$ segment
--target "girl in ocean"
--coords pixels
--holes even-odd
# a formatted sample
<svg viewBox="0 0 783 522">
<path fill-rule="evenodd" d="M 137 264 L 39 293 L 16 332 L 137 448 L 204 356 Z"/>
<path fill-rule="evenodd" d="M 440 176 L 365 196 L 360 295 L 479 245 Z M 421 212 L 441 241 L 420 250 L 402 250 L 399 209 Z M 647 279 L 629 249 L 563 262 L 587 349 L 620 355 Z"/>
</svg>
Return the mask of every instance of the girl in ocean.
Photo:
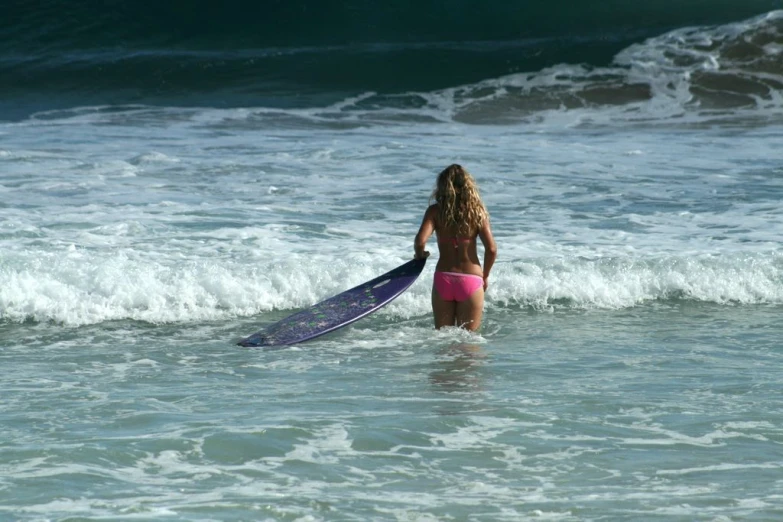
<svg viewBox="0 0 783 522">
<path fill-rule="evenodd" d="M 440 173 L 422 222 L 414 242 L 415 257 L 419 259 L 429 257 L 429 252 L 425 250 L 425 246 L 432 233 L 436 233 L 439 252 L 439 258 L 433 280 L 432 303 L 435 327 L 459 326 L 475 332 L 480 326 L 483 312 L 484 294 L 487 288 L 489 275 L 497 254 L 497 248 L 490 228 L 489 215 L 481 199 L 475 179 L 461 166 L 454 163 Z M 483 270 L 477 254 L 477 237 L 481 239 L 484 249 L 484 261 Z"/>
</svg>

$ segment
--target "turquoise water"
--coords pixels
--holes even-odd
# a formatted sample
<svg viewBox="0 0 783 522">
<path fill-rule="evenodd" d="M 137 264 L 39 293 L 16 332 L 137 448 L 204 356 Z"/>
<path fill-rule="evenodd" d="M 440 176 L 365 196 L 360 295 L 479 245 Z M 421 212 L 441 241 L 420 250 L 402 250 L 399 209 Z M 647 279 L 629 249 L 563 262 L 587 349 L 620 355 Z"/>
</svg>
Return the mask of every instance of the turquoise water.
<svg viewBox="0 0 783 522">
<path fill-rule="evenodd" d="M 781 420 L 779 307 L 728 308 L 712 305 L 667 304 L 620 311 L 537 313 L 514 311 L 490 314 L 489 324 L 500 331 L 481 340 L 459 332 L 435 333 L 421 317 L 403 324 L 372 318 L 345 332 L 301 347 L 276 351 L 240 350 L 223 341 L 249 321 L 184 327 L 111 324 L 65 332 L 39 328 L 27 334 L 26 342 L 3 351 L 3 365 L 14 370 L 3 379 L 3 511 L 9 520 L 154 519 L 187 520 L 509 520 L 532 519 L 577 520 L 771 520 L 780 515 Z"/>
<path fill-rule="evenodd" d="M 783 180 L 780 11 L 726 25 L 674 30 L 624 48 L 609 65 L 562 64 L 435 90 L 350 95 L 335 103 L 296 108 L 261 103 L 238 108 L 190 105 L 185 94 L 175 102 L 106 104 L 75 103 L 54 111 L 28 106 L 0 125 L 0 521 L 154 520 L 349 520 L 768 521 L 783 517 L 783 431 L 781 382 L 783 286 Z M 243 349 L 235 342 L 273 322 L 396 267 L 412 257 L 412 243 L 438 172 L 453 161 L 466 165 L 480 184 L 499 247 L 479 334 L 431 327 L 431 260 L 415 285 L 384 309 L 336 333 L 281 350 Z"/>
</svg>

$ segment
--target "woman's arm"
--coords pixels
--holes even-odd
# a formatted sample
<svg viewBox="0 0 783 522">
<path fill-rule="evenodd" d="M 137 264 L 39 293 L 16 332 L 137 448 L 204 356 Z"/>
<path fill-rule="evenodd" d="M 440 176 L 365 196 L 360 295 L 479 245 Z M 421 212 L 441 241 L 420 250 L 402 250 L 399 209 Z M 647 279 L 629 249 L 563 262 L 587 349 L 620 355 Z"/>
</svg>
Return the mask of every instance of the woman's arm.
<svg viewBox="0 0 783 522">
<path fill-rule="evenodd" d="M 436 205 L 431 205 L 425 213 L 419 230 L 414 241 L 414 258 L 417 259 L 427 258 L 430 254 L 425 248 L 426 243 L 433 233 L 435 228 L 435 221 Z"/>
<path fill-rule="evenodd" d="M 493 236 L 488 218 L 485 218 L 479 231 L 479 236 L 484 247 L 484 257 L 483 270 L 484 290 L 486 291 L 488 284 L 489 275 L 497 256 L 497 246 Z"/>
</svg>

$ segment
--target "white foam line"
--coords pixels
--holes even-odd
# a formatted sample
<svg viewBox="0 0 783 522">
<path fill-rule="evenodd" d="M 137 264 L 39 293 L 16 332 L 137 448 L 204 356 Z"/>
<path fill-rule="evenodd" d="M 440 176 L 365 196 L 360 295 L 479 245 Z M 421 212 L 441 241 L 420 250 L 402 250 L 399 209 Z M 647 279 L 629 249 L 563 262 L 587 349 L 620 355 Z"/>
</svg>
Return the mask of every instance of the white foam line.
<svg viewBox="0 0 783 522">
<path fill-rule="evenodd" d="M 719 471 L 754 470 L 755 469 L 779 469 L 783 468 L 783 462 L 770 462 L 772 463 L 749 464 L 735 464 L 727 463 L 709 466 L 676 470 L 658 470 L 655 474 L 668 476 L 677 475 L 684 475 L 696 473 Z"/>
</svg>

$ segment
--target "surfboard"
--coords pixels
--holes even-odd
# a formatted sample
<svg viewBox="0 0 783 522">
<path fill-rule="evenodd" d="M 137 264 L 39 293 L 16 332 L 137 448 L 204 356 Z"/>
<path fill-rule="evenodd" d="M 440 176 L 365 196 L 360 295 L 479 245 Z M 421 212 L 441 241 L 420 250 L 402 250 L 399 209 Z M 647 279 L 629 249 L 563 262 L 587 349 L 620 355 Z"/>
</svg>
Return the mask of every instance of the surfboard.
<svg viewBox="0 0 783 522">
<path fill-rule="evenodd" d="M 285 318 L 238 342 L 239 346 L 247 347 L 283 346 L 304 342 L 344 327 L 380 309 L 400 295 L 417 279 L 424 267 L 426 259 L 410 261 L 384 274 Z"/>
</svg>

